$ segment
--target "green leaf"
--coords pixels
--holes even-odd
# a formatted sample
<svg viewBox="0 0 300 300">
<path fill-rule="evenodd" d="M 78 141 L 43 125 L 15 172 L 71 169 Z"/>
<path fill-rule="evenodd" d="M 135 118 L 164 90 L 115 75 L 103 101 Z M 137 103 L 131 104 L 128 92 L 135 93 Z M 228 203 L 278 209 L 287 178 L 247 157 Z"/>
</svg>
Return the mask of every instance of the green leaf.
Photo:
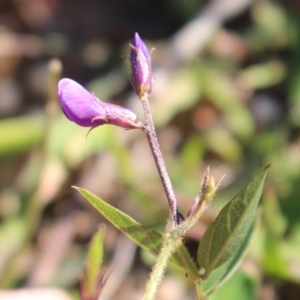
<svg viewBox="0 0 300 300">
<path fill-rule="evenodd" d="M 142 225 L 126 214 L 115 208 L 86 190 L 77 187 L 73 187 L 77 190 L 108 220 L 117 228 L 120 230 L 142 248 L 156 256 L 159 254 L 162 244 L 162 235 L 154 230 Z M 176 253 L 174 253 L 170 261 L 170 262 L 179 267 L 183 269 L 193 281 L 199 279 L 198 271 L 188 252 L 183 244 L 181 244 L 178 249 Z"/>
<path fill-rule="evenodd" d="M 205 233 L 200 243 L 197 256 L 200 266 L 205 269 L 207 275 L 214 269 L 218 267 L 230 259 L 236 252 L 246 237 L 250 227 L 254 220 L 258 203 L 262 193 L 264 182 L 269 165 L 268 165 L 257 173 L 249 184 L 244 188 L 223 208 L 214 222 Z"/>
<path fill-rule="evenodd" d="M 105 233 L 105 226 L 101 226 L 97 232 L 94 235 L 91 241 L 88 252 L 88 264 L 86 272 L 86 284 L 89 295 L 93 295 L 95 290 L 97 290 L 97 285 L 99 280 L 102 262 L 103 262 L 103 244 Z"/>
<path fill-rule="evenodd" d="M 250 300 L 257 299 L 258 292 L 259 288 L 258 279 L 253 276 L 251 276 L 240 271 L 238 271 L 233 275 L 227 283 L 209 297 L 209 300 L 222 300 L 226 299 L 235 300 Z"/>
<path fill-rule="evenodd" d="M 240 264 L 240 263 L 244 257 L 247 250 L 254 236 L 258 226 L 256 224 L 260 222 L 255 222 L 250 228 L 244 241 L 238 249 L 235 255 L 228 260 L 228 261 L 218 268 L 213 270 L 210 274 L 208 278 L 198 283 L 201 285 L 201 289 L 204 293 L 208 295 L 215 291 L 215 290 L 220 288 L 233 274 Z"/>
</svg>

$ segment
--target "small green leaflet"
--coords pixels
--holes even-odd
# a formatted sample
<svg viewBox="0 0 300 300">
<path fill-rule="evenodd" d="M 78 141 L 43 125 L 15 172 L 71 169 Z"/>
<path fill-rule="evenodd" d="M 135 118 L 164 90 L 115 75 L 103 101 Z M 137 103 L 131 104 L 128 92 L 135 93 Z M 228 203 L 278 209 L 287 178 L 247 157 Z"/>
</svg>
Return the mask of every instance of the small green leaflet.
<svg viewBox="0 0 300 300">
<path fill-rule="evenodd" d="M 258 172 L 253 178 L 249 184 L 245 187 L 223 208 L 214 222 L 205 233 L 200 243 L 197 256 L 200 266 L 205 269 L 207 275 L 213 270 L 229 260 L 236 252 L 245 239 L 250 227 L 253 223 L 255 218 L 257 206 L 263 190 L 263 185 L 269 166 L 269 165 Z"/>
</svg>

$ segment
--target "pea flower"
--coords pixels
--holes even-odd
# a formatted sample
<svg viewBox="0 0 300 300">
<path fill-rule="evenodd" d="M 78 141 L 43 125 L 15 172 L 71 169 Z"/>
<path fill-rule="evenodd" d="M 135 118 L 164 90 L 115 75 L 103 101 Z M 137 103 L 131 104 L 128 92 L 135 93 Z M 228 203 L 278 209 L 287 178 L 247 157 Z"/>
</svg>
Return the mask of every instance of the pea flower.
<svg viewBox="0 0 300 300">
<path fill-rule="evenodd" d="M 143 129 L 144 125 L 140 122 L 135 114 L 130 110 L 120 106 L 100 101 L 95 95 L 90 93 L 86 89 L 76 82 L 67 78 L 59 80 L 58 87 L 58 96 L 63 112 L 69 120 L 81 126 L 94 128 L 101 125 L 110 124 L 125 128 L 126 129 Z"/>
<path fill-rule="evenodd" d="M 130 57 L 132 73 L 131 80 L 132 85 L 139 98 L 141 98 L 146 94 L 150 94 L 152 89 L 152 77 L 151 58 L 148 50 L 146 46 L 137 33 L 135 33 L 132 43 L 130 46 L 131 48 Z"/>
</svg>

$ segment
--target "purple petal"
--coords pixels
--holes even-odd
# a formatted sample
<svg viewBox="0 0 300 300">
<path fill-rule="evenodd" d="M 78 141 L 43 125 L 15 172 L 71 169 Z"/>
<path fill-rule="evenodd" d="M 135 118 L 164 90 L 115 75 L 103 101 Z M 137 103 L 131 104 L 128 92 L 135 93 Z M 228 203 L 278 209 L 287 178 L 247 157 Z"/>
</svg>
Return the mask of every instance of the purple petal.
<svg viewBox="0 0 300 300">
<path fill-rule="evenodd" d="M 81 126 L 88 127 L 95 127 L 106 123 L 102 120 L 105 119 L 106 113 L 102 103 L 95 96 L 90 93 L 78 83 L 68 78 L 64 78 L 58 82 L 58 97 L 62 107 L 63 111 L 68 118 L 70 120 Z M 93 120 L 96 118 L 97 116 L 97 120 Z"/>
<path fill-rule="evenodd" d="M 145 44 L 142 40 L 137 32 L 136 32 L 133 39 L 132 44 L 135 48 L 139 48 L 145 59 L 149 64 L 151 61 L 151 57 L 147 48 Z M 134 55 L 131 51 L 131 58 L 132 60 Z"/>
<path fill-rule="evenodd" d="M 93 128 L 105 124 L 110 124 L 129 129 L 135 129 L 133 128 L 143 129 L 144 125 L 140 122 L 135 114 L 130 110 L 120 106 L 100 101 L 96 96 L 90 93 L 84 88 L 76 82 L 70 79 L 64 78 L 58 82 L 58 97 L 62 107 L 62 109 L 67 118 L 73 122 L 81 126 Z"/>
</svg>

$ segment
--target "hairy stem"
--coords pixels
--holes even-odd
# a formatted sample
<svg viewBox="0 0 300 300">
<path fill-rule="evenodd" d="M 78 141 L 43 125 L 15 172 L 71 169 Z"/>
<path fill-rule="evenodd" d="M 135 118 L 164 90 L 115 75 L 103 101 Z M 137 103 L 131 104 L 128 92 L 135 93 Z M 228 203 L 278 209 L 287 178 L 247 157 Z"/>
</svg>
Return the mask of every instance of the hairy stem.
<svg viewBox="0 0 300 300">
<path fill-rule="evenodd" d="M 151 273 L 150 278 L 147 284 L 145 293 L 142 299 L 143 300 L 151 300 L 155 299 L 155 296 L 159 285 L 163 278 L 164 273 L 168 263 L 168 261 L 173 253 L 176 249 L 180 243 L 181 239 L 177 240 L 174 236 L 167 233 L 162 248 L 158 257 L 155 265 Z"/>
<path fill-rule="evenodd" d="M 197 294 L 197 299 L 200 300 L 207 300 L 207 297 L 203 292 L 201 288 L 201 284 L 200 286 L 199 282 L 195 282 L 195 286 Z"/>
<path fill-rule="evenodd" d="M 177 227 L 179 223 L 177 202 L 172 186 L 171 182 L 168 175 L 159 145 L 155 129 L 151 112 L 148 100 L 145 94 L 141 100 L 144 112 L 146 122 L 145 131 L 152 153 L 164 188 L 166 194 L 170 209 L 171 218 L 173 223 L 173 227 Z"/>
</svg>

